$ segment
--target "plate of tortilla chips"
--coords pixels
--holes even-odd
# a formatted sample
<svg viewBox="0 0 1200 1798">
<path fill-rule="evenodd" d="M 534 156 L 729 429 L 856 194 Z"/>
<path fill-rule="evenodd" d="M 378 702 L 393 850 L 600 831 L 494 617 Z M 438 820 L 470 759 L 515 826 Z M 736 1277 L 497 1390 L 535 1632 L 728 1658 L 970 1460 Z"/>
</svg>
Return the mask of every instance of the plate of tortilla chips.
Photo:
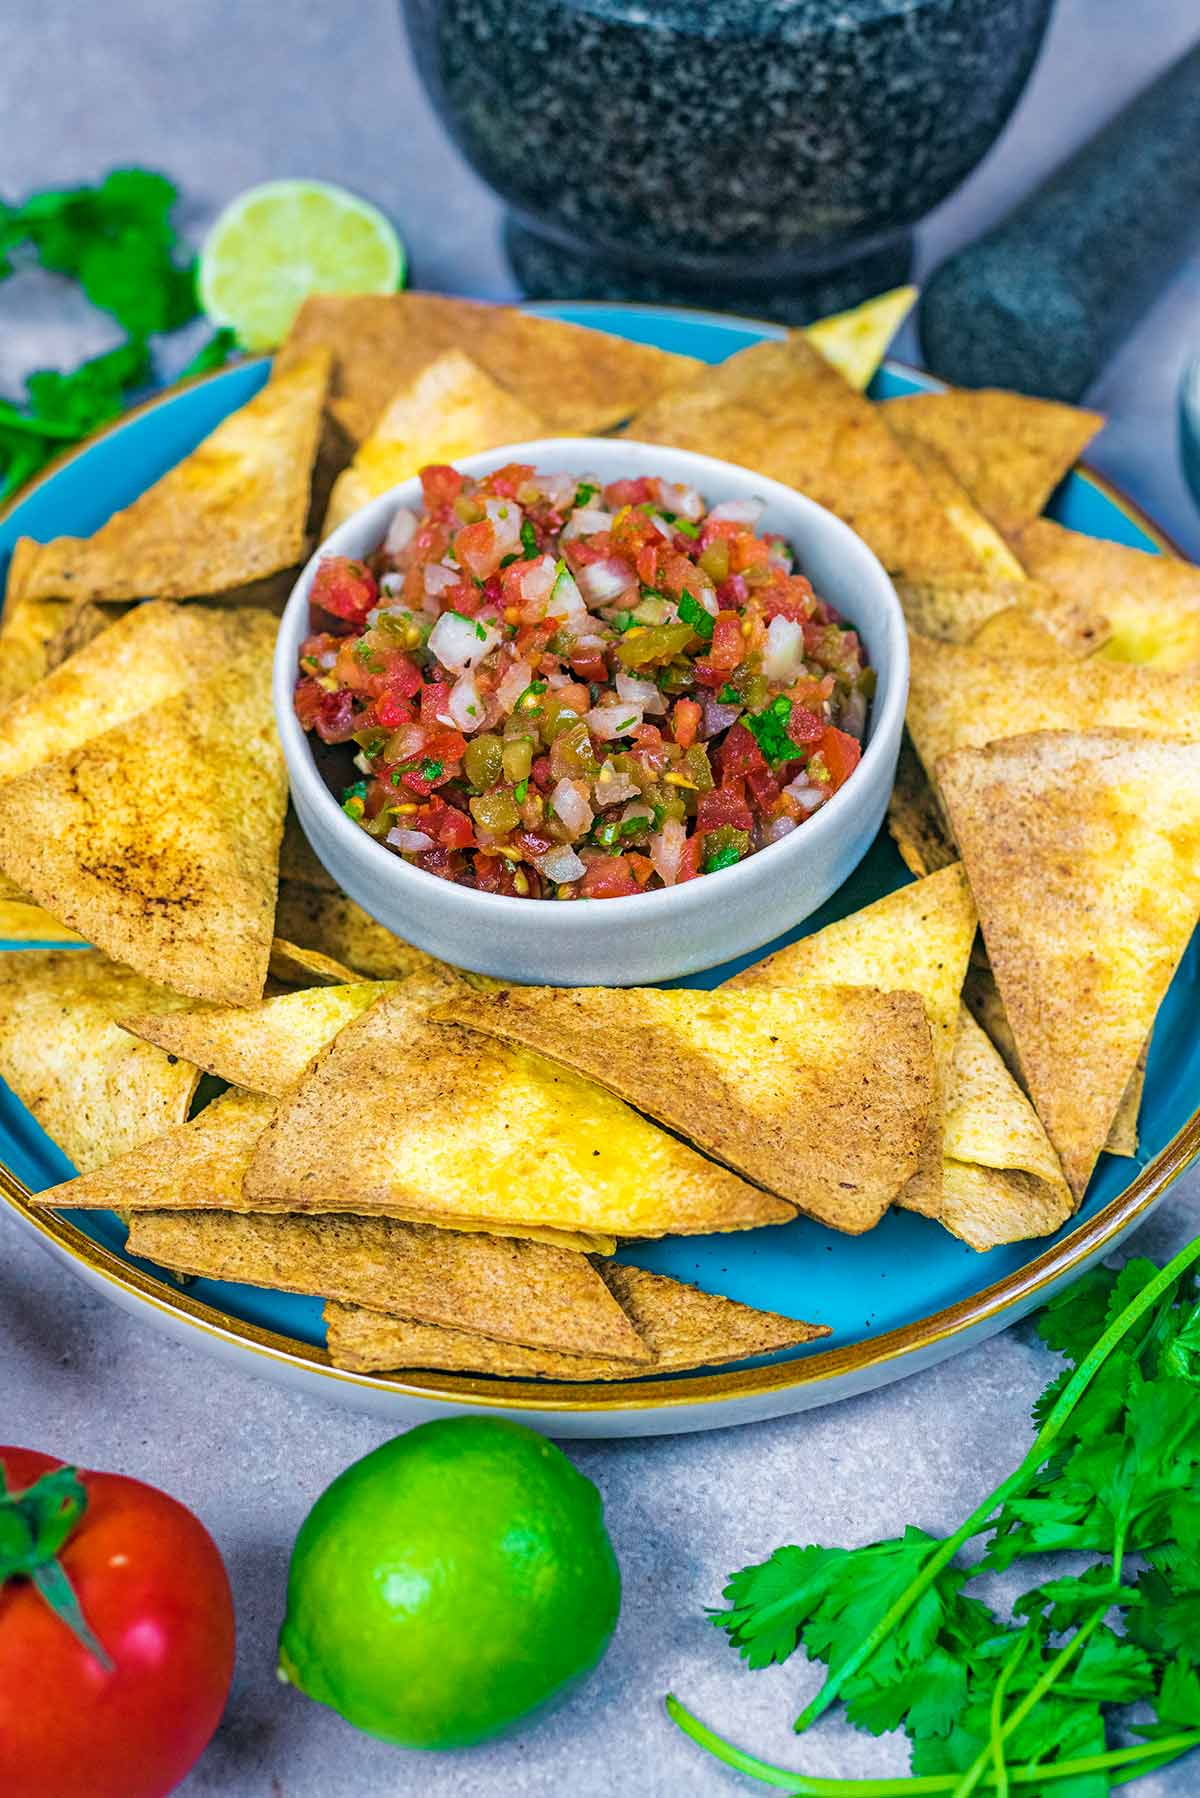
<svg viewBox="0 0 1200 1798">
<path fill-rule="evenodd" d="M 1119 1241 L 1199 1149 L 1200 575 L 1078 460 L 1102 420 L 1089 412 L 1009 394 L 949 392 L 882 359 L 903 295 L 799 332 L 709 315 L 612 305 L 511 308 L 405 293 L 309 301 L 273 365 L 250 361 L 164 395 L 49 471 L 0 523 L 0 930 L 0 1190 L 14 1218 L 115 1301 L 277 1377 L 401 1420 L 477 1405 L 573 1434 L 653 1433 L 728 1424 L 798 1410 L 898 1377 L 1004 1327 Z M 290 811 L 268 691 L 276 618 L 306 556 L 332 524 L 420 469 L 515 440 L 622 431 L 720 456 L 797 487 L 848 520 L 889 569 L 912 628 L 912 700 L 887 830 L 824 909 L 757 955 L 662 988 L 507 988 L 433 960 L 362 913 L 315 858 Z"/>
</svg>

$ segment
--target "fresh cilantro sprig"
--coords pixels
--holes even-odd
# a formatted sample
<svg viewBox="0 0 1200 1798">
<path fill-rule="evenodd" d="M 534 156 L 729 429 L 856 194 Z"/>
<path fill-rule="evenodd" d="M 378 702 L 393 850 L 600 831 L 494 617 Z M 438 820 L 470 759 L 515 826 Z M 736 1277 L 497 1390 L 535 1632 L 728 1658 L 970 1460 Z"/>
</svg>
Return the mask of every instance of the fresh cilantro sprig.
<svg viewBox="0 0 1200 1798">
<path fill-rule="evenodd" d="M 910 1528 L 900 1538 L 855 1549 L 787 1546 L 732 1577 L 714 1620 L 753 1668 L 782 1662 L 799 1648 L 828 1668 L 826 1682 L 795 1723 L 801 1733 L 838 1699 L 851 1722 L 875 1734 L 902 1727 L 912 1744 L 911 1778 L 839 1781 L 812 1778 L 762 1762 L 718 1737 L 671 1696 L 667 1710 L 685 1732 L 719 1759 L 764 1783 L 812 1798 L 882 1798 L 885 1794 L 1058 1793 L 1063 1798 L 1103 1798 L 1112 1788 L 1200 1746 L 1200 1307 L 1193 1268 L 1200 1259 L 1200 1238 L 1161 1270 L 1142 1259 L 1115 1273 L 1096 1269 L 1047 1306 L 1038 1332 L 1068 1363 L 1035 1405 L 1036 1438 L 1019 1467 L 944 1540 Z M 965 1590 L 976 1577 L 1067 1551 L 1089 1556 L 1085 1568 L 1028 1585 L 1007 1621 Z M 991 1541 L 973 1566 L 957 1558 L 969 1542 L 986 1533 Z M 1135 1704 L 1153 1721 L 1131 1720 L 1122 1710 Z"/>
</svg>

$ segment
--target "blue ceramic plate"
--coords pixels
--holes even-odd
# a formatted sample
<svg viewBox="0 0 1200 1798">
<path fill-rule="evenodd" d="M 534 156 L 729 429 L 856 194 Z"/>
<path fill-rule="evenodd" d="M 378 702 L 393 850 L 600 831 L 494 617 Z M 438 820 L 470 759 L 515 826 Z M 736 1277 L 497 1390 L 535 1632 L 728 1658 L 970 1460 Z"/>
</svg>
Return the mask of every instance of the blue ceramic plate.
<svg viewBox="0 0 1200 1798">
<path fill-rule="evenodd" d="M 1111 1246 L 1154 1204 L 1200 1144 L 1200 1118 L 1192 1115 L 1200 1080 L 1200 952 L 1194 942 L 1160 1014 L 1152 1043 L 1140 1123 L 1142 1146 L 1138 1163 L 1103 1155 L 1080 1213 L 1057 1238 L 977 1254 L 925 1219 L 895 1211 L 866 1237 L 844 1237 L 804 1219 L 784 1228 L 698 1239 L 674 1239 L 628 1249 L 623 1257 L 758 1307 L 825 1322 L 834 1330 L 830 1344 L 723 1372 L 588 1387 L 419 1375 L 393 1380 L 343 1375 L 328 1368 L 319 1300 L 199 1279 L 186 1287 L 124 1255 L 124 1228 L 113 1214 L 80 1213 L 47 1218 L 25 1204 L 23 1193 L 67 1178 L 73 1170 L 9 1090 L 0 1087 L 0 1156 L 13 1177 L 0 1181 L 14 1210 L 83 1275 L 121 1300 L 286 1379 L 337 1391 L 349 1400 L 403 1419 L 469 1404 L 499 1409 L 561 1433 L 614 1434 L 708 1427 L 805 1408 L 909 1372 L 1010 1322 Z M 218 422 L 262 386 L 268 366 L 260 361 L 217 374 L 154 402 L 51 472 L 0 524 L 0 568 L 18 536 L 88 535 L 196 445 Z M 714 362 L 775 331 L 748 321 L 656 309 L 599 305 L 562 305 L 543 311 Z M 1081 471 L 1069 477 L 1052 504 L 1052 515 L 1077 530 L 1149 550 L 1164 546 L 1150 524 L 1097 477 Z M 836 897 L 793 935 L 808 934 L 910 879 L 885 832 Z M 915 372 L 889 366 L 873 389 L 883 398 L 934 385 Z M 690 982 L 714 986 L 744 963 L 730 963 Z"/>
</svg>

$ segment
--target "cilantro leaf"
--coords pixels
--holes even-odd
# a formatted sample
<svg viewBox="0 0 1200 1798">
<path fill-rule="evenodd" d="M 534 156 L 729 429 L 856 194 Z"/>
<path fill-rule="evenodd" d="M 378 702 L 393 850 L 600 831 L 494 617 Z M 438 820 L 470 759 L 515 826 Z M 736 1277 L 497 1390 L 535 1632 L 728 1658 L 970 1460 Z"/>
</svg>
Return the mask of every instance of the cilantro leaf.
<svg viewBox="0 0 1200 1798">
<path fill-rule="evenodd" d="M 775 765 L 798 759 L 801 752 L 788 733 L 788 726 L 791 720 L 792 702 L 783 695 L 779 695 L 761 712 L 744 714 L 742 721 L 754 737 L 768 764 Z"/>
<path fill-rule="evenodd" d="M 679 599 L 677 609 L 679 618 L 691 627 L 695 635 L 704 641 L 710 641 L 713 635 L 714 625 L 713 617 L 695 597 L 685 591 Z"/>
</svg>

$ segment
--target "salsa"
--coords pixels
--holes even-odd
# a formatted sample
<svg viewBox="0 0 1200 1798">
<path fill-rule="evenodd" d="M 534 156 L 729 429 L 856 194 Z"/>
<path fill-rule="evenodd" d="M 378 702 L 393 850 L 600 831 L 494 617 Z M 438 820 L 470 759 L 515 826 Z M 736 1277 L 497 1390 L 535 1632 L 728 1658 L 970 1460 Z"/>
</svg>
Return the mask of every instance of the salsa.
<svg viewBox="0 0 1200 1798">
<path fill-rule="evenodd" d="M 327 744 L 353 744 L 356 778 L 340 793 L 345 812 L 394 853 L 431 874 L 486 892 L 542 899 L 608 898 L 663 888 L 728 867 L 794 832 L 848 780 L 859 760 L 875 680 L 858 636 L 813 589 L 784 540 L 756 530 L 764 509 L 757 499 L 707 505 L 696 489 L 649 476 L 612 482 L 511 464 L 475 481 L 444 465 L 422 470 L 423 512 L 399 508 L 380 547 L 363 562 L 333 555 L 320 560 L 311 592 L 311 633 L 301 647 L 294 705 L 301 725 Z"/>
</svg>

